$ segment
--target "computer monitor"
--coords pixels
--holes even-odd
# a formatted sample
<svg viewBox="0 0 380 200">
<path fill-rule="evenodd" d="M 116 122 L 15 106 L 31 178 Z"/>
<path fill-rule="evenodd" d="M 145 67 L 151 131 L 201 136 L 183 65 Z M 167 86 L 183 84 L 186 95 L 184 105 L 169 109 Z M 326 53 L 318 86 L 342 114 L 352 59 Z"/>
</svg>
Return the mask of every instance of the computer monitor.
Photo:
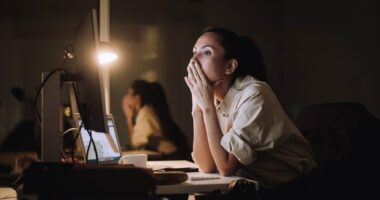
<svg viewBox="0 0 380 200">
<path fill-rule="evenodd" d="M 93 9 L 86 14 L 86 15 L 77 26 L 75 31 L 74 46 L 76 69 L 81 75 L 81 80 L 76 83 L 78 90 L 78 99 L 79 111 L 83 120 L 84 128 L 87 130 L 91 130 L 104 133 L 109 133 L 107 125 L 105 105 L 105 97 L 100 65 L 99 64 L 96 57 L 99 46 L 99 29 L 97 15 L 97 11 Z"/>
</svg>

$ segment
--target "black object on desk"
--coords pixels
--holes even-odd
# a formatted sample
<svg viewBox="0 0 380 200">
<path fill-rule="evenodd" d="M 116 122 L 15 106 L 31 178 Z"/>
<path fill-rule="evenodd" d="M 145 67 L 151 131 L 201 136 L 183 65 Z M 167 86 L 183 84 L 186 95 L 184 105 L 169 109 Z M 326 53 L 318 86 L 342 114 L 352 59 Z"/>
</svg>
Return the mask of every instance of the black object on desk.
<svg viewBox="0 0 380 200">
<path fill-rule="evenodd" d="M 187 172 L 185 173 L 192 172 L 199 172 L 199 169 L 197 168 L 188 167 L 180 168 L 172 168 L 168 167 L 170 168 L 166 168 L 159 170 L 156 171 L 168 171 L 166 172 L 174 171 Z"/>
<path fill-rule="evenodd" d="M 39 199 L 81 199 L 85 198 L 98 199 L 118 199 L 122 198 L 135 199 L 155 199 L 154 194 L 156 183 L 151 171 L 145 169 L 122 165 L 107 165 L 85 164 L 42 163 L 33 163 L 29 168 L 24 171 L 24 183 L 23 194 L 35 194 L 39 196 Z"/>
</svg>

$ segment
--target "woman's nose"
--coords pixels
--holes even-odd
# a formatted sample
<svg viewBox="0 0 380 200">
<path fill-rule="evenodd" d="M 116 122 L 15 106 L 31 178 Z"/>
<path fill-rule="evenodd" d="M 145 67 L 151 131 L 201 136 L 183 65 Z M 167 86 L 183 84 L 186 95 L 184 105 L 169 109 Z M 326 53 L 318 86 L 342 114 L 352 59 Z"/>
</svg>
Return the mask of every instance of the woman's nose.
<svg viewBox="0 0 380 200">
<path fill-rule="evenodd" d="M 190 60 L 190 64 L 193 64 L 198 62 L 198 60 L 196 56 L 197 55 L 193 55 L 193 56 Z"/>
</svg>

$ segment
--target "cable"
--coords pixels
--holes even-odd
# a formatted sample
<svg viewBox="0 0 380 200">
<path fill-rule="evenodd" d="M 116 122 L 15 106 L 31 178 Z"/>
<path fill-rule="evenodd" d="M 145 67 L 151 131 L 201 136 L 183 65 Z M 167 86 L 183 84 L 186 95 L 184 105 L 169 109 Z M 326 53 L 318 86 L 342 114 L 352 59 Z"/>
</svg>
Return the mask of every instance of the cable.
<svg viewBox="0 0 380 200">
<path fill-rule="evenodd" d="M 96 159 L 96 163 L 98 163 L 99 162 L 97 150 L 95 143 L 92 136 L 92 130 L 90 129 L 86 129 L 89 135 L 90 139 L 88 147 L 87 146 L 86 160 L 88 163 L 88 157 L 90 149 L 91 144 L 93 144 L 95 155 Z"/>
<path fill-rule="evenodd" d="M 86 129 L 89 135 L 90 139 L 88 147 L 87 148 L 86 157 L 85 159 L 87 163 L 88 161 L 88 156 L 91 144 L 93 144 L 96 159 L 96 163 L 98 163 L 99 159 L 98 160 L 98 155 L 96 146 L 92 136 L 92 130 L 90 130 Z M 73 151 L 75 143 L 80 134 L 82 126 L 83 128 L 83 124 L 84 125 L 82 120 L 77 136 L 74 138 L 74 142 L 72 148 L 72 160 L 74 157 L 74 151 Z M 78 104 L 79 104 L 78 95 L 77 89 L 74 83 L 72 83 L 72 85 L 74 92 L 75 99 Z M 84 114 L 83 108 L 82 110 L 80 106 L 78 106 L 79 112 L 80 114 Z M 91 120 L 89 120 L 89 127 L 91 127 Z M 81 119 L 84 120 L 83 116 L 81 116 Z M 73 161 L 75 162 L 74 159 Z"/>
<path fill-rule="evenodd" d="M 33 110 L 35 114 L 33 115 L 36 122 L 39 127 L 42 128 L 41 121 L 41 114 L 39 114 L 39 112 L 37 108 L 37 102 L 39 97 L 41 93 L 41 91 L 43 87 L 52 75 L 59 71 L 64 71 L 62 72 L 69 73 L 66 70 L 60 67 L 55 69 L 50 72 L 49 73 L 44 79 L 40 85 L 37 92 L 32 105 L 33 109 Z M 64 62 L 60 65 L 63 66 Z"/>
<path fill-rule="evenodd" d="M 23 173 L 21 173 L 11 184 L 10 182 L 10 187 L 16 190 L 17 190 L 17 187 L 22 183 L 18 183 L 22 180 L 23 176 Z"/>
<path fill-rule="evenodd" d="M 63 149 L 60 149 L 60 154 L 63 159 L 65 163 L 69 163 L 69 161 L 66 156 L 66 154 Z"/>
<path fill-rule="evenodd" d="M 61 134 L 62 141 L 63 141 L 63 137 L 67 134 L 71 132 L 77 132 L 77 136 L 76 134 L 75 139 L 72 145 L 70 146 L 72 146 L 71 151 L 72 149 L 71 156 L 72 161 L 75 165 L 74 154 L 74 148 L 76 139 L 78 136 L 80 132 L 79 132 L 78 128 L 70 128 L 68 129 Z M 65 162 L 68 162 L 68 159 L 66 158 L 66 154 L 63 150 L 62 153 L 65 160 Z"/>
<path fill-rule="evenodd" d="M 81 134 L 81 130 L 83 126 L 83 122 L 81 120 L 81 123 L 79 127 L 79 129 L 76 136 L 74 137 L 73 142 L 71 148 L 71 158 L 74 164 L 75 164 L 74 153 L 74 152 L 76 141 L 80 135 Z"/>
<path fill-rule="evenodd" d="M 79 137 L 80 133 L 80 130 L 75 137 L 74 137 L 72 146 L 71 151 L 71 157 L 73 161 L 73 162 L 75 165 L 74 152 L 76 141 Z"/>
<path fill-rule="evenodd" d="M 62 133 L 61 137 L 62 135 L 62 137 L 66 135 L 67 133 L 76 131 L 77 133 L 79 131 L 78 128 L 70 128 L 68 129 Z"/>
<path fill-rule="evenodd" d="M 88 157 L 91 144 L 92 143 L 93 145 L 96 159 L 96 163 L 98 163 L 99 159 L 98 161 L 98 155 L 96 146 L 92 136 L 92 130 L 90 129 L 86 129 L 89 127 L 91 128 L 93 126 L 91 126 L 92 124 L 91 117 L 87 119 L 88 118 L 83 118 L 83 116 L 81 116 L 82 120 L 84 121 L 86 120 L 88 124 L 87 123 L 88 127 L 87 128 L 85 127 L 86 130 L 90 138 L 89 144 L 87 148 L 86 158 L 86 162 L 88 162 Z M 85 109 L 85 111 L 86 111 L 88 112 L 89 111 Z"/>
<path fill-rule="evenodd" d="M 68 73 L 67 70 L 66 70 L 62 68 L 57 68 L 55 69 L 50 72 L 49 73 L 44 79 L 39 87 L 34 100 L 33 103 L 33 108 L 34 106 L 35 110 L 39 110 L 36 107 L 37 102 L 39 97 L 41 93 L 41 91 L 43 87 L 51 76 L 55 73 L 59 71 L 64 71 L 62 72 Z"/>
</svg>

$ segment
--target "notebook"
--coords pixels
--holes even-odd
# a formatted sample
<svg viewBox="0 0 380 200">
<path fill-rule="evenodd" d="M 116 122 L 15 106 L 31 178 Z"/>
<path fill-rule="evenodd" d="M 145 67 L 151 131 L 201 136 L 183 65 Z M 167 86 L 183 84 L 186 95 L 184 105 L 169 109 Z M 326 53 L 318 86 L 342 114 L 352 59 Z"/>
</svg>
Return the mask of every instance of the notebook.
<svg viewBox="0 0 380 200">
<path fill-rule="evenodd" d="M 95 144 L 98 157 L 98 162 L 106 164 L 111 163 L 118 163 L 118 161 L 122 155 L 120 144 L 118 138 L 117 131 L 114 120 L 112 115 L 107 115 L 107 125 L 110 133 L 108 134 L 103 133 L 94 131 L 90 131 Z M 86 156 L 88 147 L 90 143 L 90 137 L 88 131 L 83 128 L 82 121 L 80 117 L 79 113 L 74 114 L 74 118 L 78 128 L 82 126 L 80 129 L 80 142 L 84 160 L 86 163 Z M 91 144 L 88 155 L 87 163 L 96 163 L 96 156 L 93 144 Z"/>
</svg>

